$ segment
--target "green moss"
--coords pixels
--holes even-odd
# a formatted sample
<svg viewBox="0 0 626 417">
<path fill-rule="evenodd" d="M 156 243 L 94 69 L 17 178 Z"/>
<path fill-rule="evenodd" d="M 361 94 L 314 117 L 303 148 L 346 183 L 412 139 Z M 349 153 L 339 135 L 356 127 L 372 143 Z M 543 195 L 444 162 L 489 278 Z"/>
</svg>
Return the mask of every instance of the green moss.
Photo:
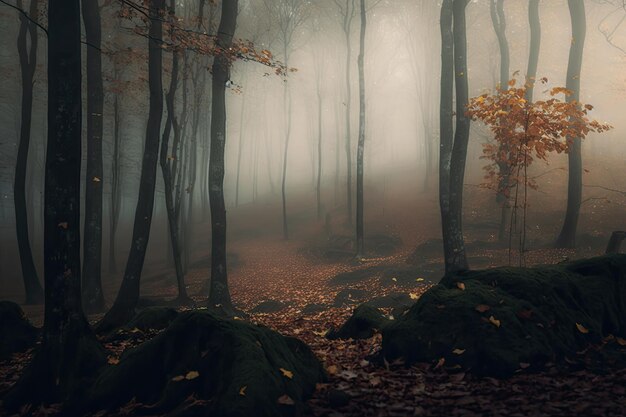
<svg viewBox="0 0 626 417">
<path fill-rule="evenodd" d="M 90 409 L 114 409 L 135 398 L 139 402 L 152 405 L 151 411 L 155 413 L 168 412 L 178 407 L 192 394 L 208 402 L 206 406 L 208 415 L 230 416 L 272 416 L 293 415 L 313 391 L 316 383 L 323 379 L 323 369 L 309 348 L 299 340 L 288 338 L 266 328 L 253 325 L 243 321 L 222 319 L 207 311 L 184 312 L 163 332 L 151 340 L 136 348 L 124 353 L 119 364 L 107 367 L 92 386 L 87 397 L 86 406 Z M 174 377 L 186 375 L 189 371 L 198 371 L 199 377 L 190 380 L 174 381 Z M 277 401 L 282 395 L 287 395 L 294 401 L 295 405 L 280 405 Z M 283 375 L 281 368 L 293 373 L 293 378 Z"/>
<path fill-rule="evenodd" d="M 377 330 L 380 330 L 390 322 L 378 309 L 367 304 L 363 304 L 356 308 L 350 318 L 343 324 L 339 330 L 331 330 L 326 337 L 331 340 L 336 339 L 367 339 L 373 336 Z"/>
<path fill-rule="evenodd" d="M 626 336 L 626 255 L 612 255 L 566 264 L 533 268 L 500 268 L 482 271 L 470 271 L 448 276 L 421 297 L 419 301 L 405 314 L 383 330 L 383 354 L 389 359 L 401 357 L 411 362 L 437 360 L 444 357 L 447 363 L 457 363 L 480 374 L 507 376 L 519 368 L 521 363 L 535 364 L 564 359 L 611 334 L 618 336 Z M 489 310 L 480 312 L 478 306 L 488 306 Z M 459 288 L 459 282 L 464 285 L 465 291 Z"/>
</svg>

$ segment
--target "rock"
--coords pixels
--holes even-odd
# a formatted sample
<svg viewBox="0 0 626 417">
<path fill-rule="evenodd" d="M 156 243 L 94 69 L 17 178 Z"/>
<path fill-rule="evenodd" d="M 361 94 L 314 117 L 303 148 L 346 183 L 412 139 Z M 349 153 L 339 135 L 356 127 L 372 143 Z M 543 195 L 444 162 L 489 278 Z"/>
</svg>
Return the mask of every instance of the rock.
<svg viewBox="0 0 626 417">
<path fill-rule="evenodd" d="M 174 308 L 164 307 L 147 307 L 139 312 L 124 328 L 126 330 L 138 329 L 142 331 L 153 330 L 162 330 L 166 328 L 175 320 L 179 313 Z"/>
<path fill-rule="evenodd" d="M 313 303 L 314 304 L 309 304 L 304 307 L 301 311 L 302 314 L 313 314 L 328 310 L 328 305 Z"/>
<path fill-rule="evenodd" d="M 267 328 L 238 320 L 222 319 L 206 310 L 182 312 L 166 330 L 139 346 L 125 352 L 117 365 L 111 365 L 102 370 L 93 384 L 87 391 L 79 408 L 83 410 L 114 410 L 134 399 L 144 406 L 135 412 L 147 412 L 151 415 L 168 414 L 173 410 L 179 410 L 193 394 L 203 406 L 200 415 L 231 417 L 257 416 L 262 417 L 295 415 L 302 408 L 304 401 L 312 394 L 317 383 L 325 380 L 323 368 L 308 346 L 296 339 L 283 336 Z"/>
<path fill-rule="evenodd" d="M 286 304 L 280 301 L 274 300 L 267 300 L 262 302 L 252 309 L 251 312 L 256 314 L 259 313 L 272 313 L 279 312 L 285 309 L 287 306 Z"/>
<path fill-rule="evenodd" d="M 364 290 L 358 289 L 344 289 L 339 292 L 336 296 L 333 303 L 333 307 L 344 307 L 358 304 L 366 300 L 370 292 Z"/>
<path fill-rule="evenodd" d="M 333 329 L 330 330 L 326 337 L 331 340 L 338 339 L 367 339 L 375 335 L 376 330 L 380 330 L 389 323 L 390 320 L 386 318 L 380 310 L 369 305 L 363 304 L 356 308 L 350 318 L 336 331 Z"/>
<path fill-rule="evenodd" d="M 569 357 L 610 335 L 626 337 L 626 255 L 612 255 L 563 264 L 530 268 L 499 268 L 480 271 L 469 271 L 446 276 L 442 282 L 425 293 L 408 311 L 383 329 L 383 354 L 388 361 L 403 357 L 408 363 L 421 362 L 435 362 L 444 357 L 447 365 L 459 365 L 480 375 L 509 376 L 520 368 L 520 363 L 536 365 Z"/>
<path fill-rule="evenodd" d="M 0 301 L 0 360 L 8 359 L 15 353 L 22 352 L 34 346 L 37 340 L 39 332 L 26 318 L 21 308 L 18 304 L 7 301 Z"/>
</svg>

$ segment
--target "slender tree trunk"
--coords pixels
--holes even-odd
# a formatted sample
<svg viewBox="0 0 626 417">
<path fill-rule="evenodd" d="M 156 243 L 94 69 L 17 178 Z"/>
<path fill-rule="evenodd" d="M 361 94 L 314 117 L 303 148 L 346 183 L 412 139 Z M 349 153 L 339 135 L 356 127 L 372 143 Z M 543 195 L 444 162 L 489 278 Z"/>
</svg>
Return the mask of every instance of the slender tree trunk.
<svg viewBox="0 0 626 417">
<path fill-rule="evenodd" d="M 109 274 L 117 273 L 116 250 L 116 233 L 119 220 L 121 205 L 121 185 L 120 181 L 121 173 L 121 145 L 120 128 L 121 124 L 120 115 L 120 106 L 118 94 L 115 94 L 114 101 L 114 125 L 113 152 L 111 172 L 111 205 L 109 231 Z M 116 75 L 117 80 L 120 75 Z"/>
<path fill-rule="evenodd" d="M 162 74 L 162 55 L 161 40 L 163 36 L 163 27 L 160 12 L 165 6 L 164 0 L 150 0 L 149 5 L 150 18 L 149 41 L 149 78 L 150 100 L 148 121 L 146 131 L 146 139 L 143 156 L 138 199 L 133 228 L 132 242 L 121 286 L 114 304 L 97 326 L 98 332 L 108 332 L 124 324 L 133 317 L 140 296 L 140 280 L 150 234 L 153 212 L 159 149 L 159 144 L 163 107 Z"/>
<path fill-rule="evenodd" d="M 317 165 L 317 180 L 316 187 L 317 209 L 317 216 L 318 222 L 322 217 L 322 210 L 321 189 L 322 173 L 323 157 L 322 152 L 323 138 L 323 134 L 322 130 L 323 126 L 323 114 L 322 97 L 320 89 L 320 75 L 318 74 L 317 90 L 318 124 L 317 128 L 318 132 L 317 149 L 318 158 Z"/>
<path fill-rule="evenodd" d="M 166 95 L 165 100 L 167 111 L 167 116 L 162 137 L 159 160 L 164 182 L 164 189 L 170 245 L 176 276 L 178 292 L 178 303 L 186 303 L 189 301 L 184 280 L 184 276 L 180 251 L 179 234 L 179 226 L 176 217 L 174 202 L 172 172 L 172 164 L 171 160 L 178 158 L 177 149 L 170 150 L 172 154 L 170 158 L 169 142 L 173 126 L 177 126 L 173 129 L 178 130 L 176 117 L 175 100 L 179 76 L 179 71 L 180 51 L 174 49 L 173 54 L 171 74 L 169 90 Z M 175 1 L 172 0 L 169 7 L 172 15 L 175 15 Z"/>
<path fill-rule="evenodd" d="M 91 374 L 105 362 L 105 356 L 86 320 L 81 305 L 80 230 L 81 140 L 81 36 L 80 4 L 78 0 L 50 0 L 48 11 L 48 136 L 46 160 L 44 235 L 45 313 L 42 342 L 29 366 L 13 389 L 4 399 L 4 406 L 10 409 L 27 402 L 31 404 L 63 402 L 81 387 L 82 378 Z"/>
<path fill-rule="evenodd" d="M 568 197 L 565 221 L 556 242 L 557 247 L 571 248 L 575 247 L 578 222 L 582 197 L 582 144 L 580 138 L 568 137 L 569 147 L 568 155 L 569 163 L 568 190 Z M 567 75 L 566 88 L 573 93 L 567 97 L 567 102 L 580 101 L 580 81 L 584 47 L 586 35 L 586 17 L 584 0 L 568 0 L 572 26 L 572 37 Z"/>
<path fill-rule="evenodd" d="M 346 20 L 344 22 L 344 31 L 347 51 L 346 52 L 346 100 L 345 104 L 346 118 L 346 132 L 344 149 L 346 154 L 346 171 L 347 175 L 346 180 L 347 223 L 348 225 L 352 224 L 353 209 L 352 206 L 352 160 L 351 137 L 351 124 L 352 80 L 352 74 L 351 70 L 352 66 L 352 49 L 350 33 L 353 12 L 349 12 L 348 5 L 350 0 L 346 0 L 347 10 Z M 354 0 L 351 1 L 354 9 Z"/>
<path fill-rule="evenodd" d="M 85 204 L 82 278 L 83 282 L 83 305 L 87 312 L 99 312 L 104 310 L 105 306 L 101 280 L 102 244 L 103 161 L 102 154 L 103 122 L 104 95 L 103 86 L 101 54 L 101 21 L 98 0 L 82 0 L 82 14 L 86 34 L 87 48 L 87 157 L 85 185 Z"/>
<path fill-rule="evenodd" d="M 228 287 L 226 253 L 226 239 L 227 221 L 223 190 L 224 172 L 224 154 L 226 138 L 226 108 L 225 97 L 226 83 L 229 79 L 230 73 L 230 65 L 228 57 L 219 54 L 214 60 L 213 67 L 212 92 L 213 90 L 212 105 L 211 145 L 209 173 L 209 190 L 211 214 L 212 238 L 211 267 L 211 277 L 209 297 L 209 307 L 220 308 L 228 313 L 232 313 L 233 307 Z M 230 48 L 236 28 L 238 8 L 238 0 L 231 0 L 222 3 L 222 13 L 217 38 L 217 43 L 220 48 L 225 51 Z"/>
<path fill-rule="evenodd" d="M 440 204 L 446 273 L 468 269 L 462 231 L 462 200 L 465 164 L 469 134 L 469 120 L 465 115 L 465 108 L 468 98 L 467 66 L 466 57 L 465 10 L 468 0 L 444 0 L 441 11 L 442 59 L 440 124 L 441 143 L 440 158 Z M 453 124 L 453 105 L 455 84 L 456 86 L 456 133 Z"/>
<path fill-rule="evenodd" d="M 244 92 L 241 97 L 241 107 L 239 129 L 239 140 L 237 152 L 237 168 L 236 175 L 235 206 L 239 207 L 240 183 L 241 163 L 243 150 L 244 130 L 244 124 L 246 97 L 246 93 Z"/>
<path fill-rule="evenodd" d="M 506 35 L 506 19 L 504 11 L 504 0 L 490 0 L 490 12 L 493 28 L 498 40 L 500 56 L 500 89 L 504 90 L 508 90 L 509 77 L 510 71 L 510 54 L 508 42 Z M 511 212 L 509 194 L 510 168 L 506 161 L 499 161 L 498 164 L 500 179 L 496 196 L 496 202 L 501 206 L 500 226 L 499 224 L 498 238 L 501 243 L 506 241 L 507 229 Z M 507 154 L 511 152 L 505 144 L 500 144 L 500 152 Z"/>
<path fill-rule="evenodd" d="M 39 280 L 34 262 L 29 236 L 28 213 L 26 198 L 26 182 L 31 131 L 33 98 L 34 76 L 36 70 L 38 45 L 37 26 L 29 21 L 27 17 L 20 14 L 20 27 L 17 42 L 22 82 L 21 86 L 22 90 L 20 136 L 16 161 L 14 183 L 14 197 L 16 232 L 23 279 L 25 290 L 25 304 L 42 304 L 44 300 L 44 292 Z M 33 19 L 37 20 L 39 0 L 31 0 L 29 15 Z M 23 9 L 21 0 L 17 4 L 18 8 Z M 30 49 L 28 49 L 28 38 L 30 38 Z"/>
<path fill-rule="evenodd" d="M 283 93 L 283 98 L 286 121 L 286 128 L 284 150 L 283 159 L 281 188 L 283 219 L 283 236 L 285 240 L 289 239 L 287 206 L 286 199 L 286 185 L 287 171 L 288 155 L 291 133 L 291 116 L 292 104 L 289 87 L 289 84 L 285 81 Z M 288 67 L 288 49 L 286 43 L 284 48 L 285 66 Z"/>
<path fill-rule="evenodd" d="M 365 256 L 364 239 L 364 157 L 365 135 L 365 118 L 366 114 L 365 91 L 365 72 L 364 68 L 365 40 L 367 21 L 365 0 L 360 0 L 360 15 L 361 19 L 360 38 L 360 50 L 358 58 L 359 82 L 359 132 L 357 154 L 357 191 L 356 204 L 357 208 L 356 213 L 356 254 L 357 258 L 362 258 Z"/>
<path fill-rule="evenodd" d="M 529 102 L 533 102 L 534 88 L 536 81 L 537 72 L 541 42 L 541 24 L 539 12 L 539 0 L 529 0 L 529 15 L 530 37 L 529 59 L 526 77 L 526 100 Z"/>
</svg>

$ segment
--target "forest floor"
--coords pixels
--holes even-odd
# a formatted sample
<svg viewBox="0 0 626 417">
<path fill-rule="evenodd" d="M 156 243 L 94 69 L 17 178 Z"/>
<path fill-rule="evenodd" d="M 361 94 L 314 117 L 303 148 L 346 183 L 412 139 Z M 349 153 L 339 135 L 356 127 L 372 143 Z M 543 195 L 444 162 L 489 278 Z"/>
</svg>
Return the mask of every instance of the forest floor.
<svg viewBox="0 0 626 417">
<path fill-rule="evenodd" d="M 330 307 L 336 294 L 345 289 L 367 290 L 368 297 L 405 292 L 415 299 L 437 281 L 417 272 L 414 285 L 397 286 L 394 279 L 383 286 L 379 274 L 349 285 L 334 285 L 328 282 L 339 273 L 367 268 L 404 265 L 416 247 L 440 235 L 436 197 L 425 196 L 409 204 L 398 204 L 388 207 L 373 205 L 372 211 L 379 220 L 371 228 L 378 233 L 399 237 L 403 244 L 387 256 L 371 256 L 363 261 L 320 259 L 316 250 L 329 233 L 350 235 L 351 231 L 333 218 L 329 227 L 313 220 L 312 208 L 302 215 L 308 222 L 294 221 L 293 240 L 283 241 L 278 233 L 266 234 L 254 232 L 260 223 L 279 230 L 280 219 L 264 222 L 264 213 L 276 213 L 274 205 L 249 205 L 237 209 L 232 225 L 229 252 L 236 255 L 229 271 L 232 298 L 238 307 L 248 313 L 250 320 L 305 341 L 323 362 L 329 376 L 327 383 L 320 384 L 309 404 L 313 416 L 559 416 L 567 415 L 622 416 L 626 413 L 626 370 L 607 369 L 603 371 L 583 369 L 564 371 L 551 366 L 540 373 L 520 372 L 508 380 L 481 378 L 433 363 L 406 367 L 399 362 L 380 366 L 370 363 L 369 358 L 380 349 L 381 338 L 379 334 L 367 340 L 329 340 L 324 336 L 331 327 L 337 327 L 350 316 L 354 307 Z M 582 229 L 587 232 L 585 243 L 577 250 L 558 250 L 549 248 L 549 240 L 554 238 L 560 221 L 547 206 L 537 206 L 529 238 L 529 249 L 525 256 L 527 265 L 552 263 L 602 254 L 606 236 L 626 209 L 626 197 L 618 196 L 609 203 L 603 200 L 592 201 L 584 208 Z M 491 206 L 492 194 L 480 190 L 465 207 L 468 242 L 493 242 L 497 213 L 484 208 Z M 152 266 L 142 285 L 142 297 L 176 297 L 176 288 L 171 271 Z M 469 260 L 481 268 L 509 264 L 509 249 L 475 245 Z M 208 253 L 198 251 L 186 278 L 190 294 L 201 294 L 208 272 Z M 0 365 L 0 393 L 16 381 L 30 356 L 28 352 Z M 260 303 L 269 300 L 281 301 L 286 307 L 277 312 L 255 314 L 250 311 Z M 152 335 L 141 335 L 129 341 L 107 346 L 114 360 L 126 348 L 147 339 Z M 26 314 L 37 325 L 42 324 L 41 308 L 25 307 Z M 305 315 L 301 309 L 312 303 L 328 305 L 322 311 Z M 118 284 L 111 283 L 106 289 L 108 301 L 113 299 Z M 207 238 L 200 238 L 196 247 L 209 248 Z M 424 261 L 441 264 L 441 257 L 437 254 Z M 43 415 L 55 409 L 29 410 L 35 415 Z M 118 414 L 132 414 L 133 406 L 129 405 Z M 205 297 L 198 295 L 193 297 L 201 307 Z M 389 196 L 386 201 L 402 201 L 400 196 Z M 89 317 L 94 322 L 98 315 Z"/>
</svg>

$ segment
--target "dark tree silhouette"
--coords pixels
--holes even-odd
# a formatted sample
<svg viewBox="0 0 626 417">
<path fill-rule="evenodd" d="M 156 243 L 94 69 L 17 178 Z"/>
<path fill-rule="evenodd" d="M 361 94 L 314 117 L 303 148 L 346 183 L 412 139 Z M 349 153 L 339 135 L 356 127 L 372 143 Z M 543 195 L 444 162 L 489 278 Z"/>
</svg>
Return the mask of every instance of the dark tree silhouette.
<svg viewBox="0 0 626 417">
<path fill-rule="evenodd" d="M 568 154 L 569 165 L 567 206 L 565 220 L 556 242 L 556 247 L 572 248 L 576 245 L 576 235 L 582 199 L 582 142 L 580 138 L 567 138 L 570 142 Z M 567 97 L 568 102 L 580 100 L 580 81 L 584 47 L 586 35 L 586 17 L 584 0 L 568 0 L 572 27 L 572 35 L 567 74 L 566 88 L 573 93 Z"/>
<path fill-rule="evenodd" d="M 230 77 L 230 58 L 223 53 L 216 55 L 212 69 L 212 91 L 211 140 L 209 170 L 209 193 L 212 233 L 211 270 L 211 277 L 209 295 L 209 306 L 220 309 L 228 313 L 234 312 L 228 286 L 226 255 L 226 230 L 227 224 L 223 185 L 224 179 L 224 154 L 226 138 L 226 106 L 225 99 L 226 85 Z M 229 0 L 223 2 L 217 38 L 217 45 L 221 51 L 227 51 L 232 43 L 237 24 L 238 0 Z"/>
<path fill-rule="evenodd" d="M 61 402 L 67 399 L 80 385 L 82 377 L 90 374 L 104 363 L 105 355 L 89 326 L 81 307 L 80 229 L 81 115 L 81 41 L 80 0 L 50 0 L 48 11 L 48 137 L 45 169 L 44 226 L 45 315 L 42 342 L 29 366 L 17 384 L 4 400 L 4 405 L 12 409 L 26 402 L 31 404 Z"/>
<path fill-rule="evenodd" d="M 140 280 L 150 234 L 153 212 L 157 165 L 158 163 L 160 133 L 163 109 L 162 70 L 162 50 L 163 24 L 160 12 L 164 7 L 164 0 L 150 0 L 149 5 L 150 27 L 148 36 L 149 50 L 149 61 L 148 65 L 149 79 L 150 101 L 145 143 L 143 156 L 138 199 L 135 216 L 131 246 L 122 283 L 114 304 L 97 326 L 97 332 L 107 332 L 125 323 L 133 317 L 139 299 L 140 291 Z"/>
<path fill-rule="evenodd" d="M 14 198 L 16 233 L 25 291 L 25 304 L 39 304 L 43 303 L 44 294 L 37 273 L 33 258 L 28 229 L 28 219 L 26 199 L 26 187 L 27 165 L 31 133 L 33 99 L 34 75 L 36 70 L 38 45 L 37 26 L 31 19 L 37 19 L 39 0 L 31 0 L 28 16 L 20 13 L 20 25 L 17 43 L 22 81 L 21 85 L 22 93 L 20 129 L 20 136 L 16 161 L 14 184 Z M 24 9 L 21 0 L 17 2 L 18 9 Z M 30 39 L 30 49 L 27 47 Z"/>
<path fill-rule="evenodd" d="M 87 157 L 85 187 L 85 204 L 82 278 L 83 282 L 83 305 L 87 312 L 98 312 L 103 310 L 105 306 L 101 280 L 102 246 L 103 160 L 102 152 L 104 99 L 101 52 L 101 20 L 98 0 L 82 0 L 82 13 L 86 36 L 87 50 Z"/>
</svg>

